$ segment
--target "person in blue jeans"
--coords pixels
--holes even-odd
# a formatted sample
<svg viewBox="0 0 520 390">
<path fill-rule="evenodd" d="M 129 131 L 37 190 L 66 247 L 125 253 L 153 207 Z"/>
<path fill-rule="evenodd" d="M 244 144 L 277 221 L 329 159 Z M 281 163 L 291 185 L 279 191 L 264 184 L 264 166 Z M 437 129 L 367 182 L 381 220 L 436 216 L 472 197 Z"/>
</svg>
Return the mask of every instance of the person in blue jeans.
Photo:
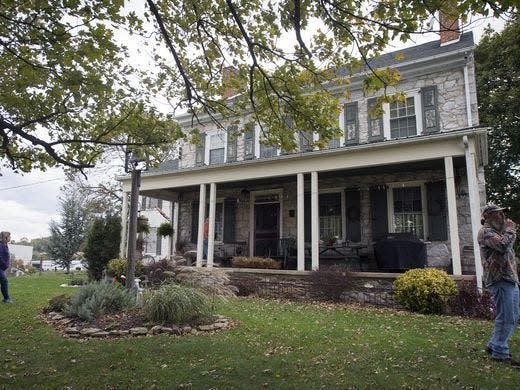
<svg viewBox="0 0 520 390">
<path fill-rule="evenodd" d="M 516 239 L 517 224 L 504 216 L 504 208 L 491 204 L 484 207 L 481 221 L 483 225 L 478 234 L 478 239 L 483 269 L 483 285 L 492 293 L 496 308 L 496 314 L 493 333 L 487 345 L 486 350 L 491 355 L 493 360 L 507 363 L 516 368 L 520 368 L 520 362 L 513 359 L 509 351 L 509 340 L 517 327 L 517 323 L 520 318 L 520 297 L 517 267 L 513 246 Z"/>
<path fill-rule="evenodd" d="M 8 243 L 10 240 L 10 233 L 5 231 L 0 233 L 0 282 L 1 292 L 3 296 L 3 302 L 8 304 L 13 303 L 9 296 L 8 289 L 8 281 L 5 272 L 9 267 L 10 263 Z"/>
</svg>

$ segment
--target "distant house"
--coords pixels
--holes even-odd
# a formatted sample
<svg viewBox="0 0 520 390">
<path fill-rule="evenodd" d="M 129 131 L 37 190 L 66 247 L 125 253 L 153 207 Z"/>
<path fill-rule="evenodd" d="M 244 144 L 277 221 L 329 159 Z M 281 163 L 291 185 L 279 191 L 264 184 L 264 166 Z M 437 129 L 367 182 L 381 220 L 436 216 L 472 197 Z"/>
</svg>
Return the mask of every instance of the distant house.
<svg viewBox="0 0 520 390">
<path fill-rule="evenodd" d="M 443 268 L 456 275 L 480 272 L 475 236 L 479 227 L 480 207 L 486 200 L 484 168 L 487 162 L 487 129 L 479 126 L 473 53 L 475 46 L 472 33 L 456 34 L 449 32 L 441 35 L 441 39 L 383 55 L 373 60 L 370 66 L 377 68 L 390 66 L 398 69 L 402 80 L 396 90 L 406 93 L 406 101 L 384 105 L 384 115 L 374 118 L 368 114 L 378 95 L 365 96 L 362 91 L 363 73 L 352 77 L 351 100 L 343 102 L 343 110 L 338 119 L 343 134 L 320 151 L 308 145 L 317 135 L 298 133 L 300 149 L 290 155 L 263 143 L 260 132 L 247 115 L 239 118 L 242 131 L 238 137 L 231 136 L 238 128 L 232 124 L 224 131 L 218 128 L 207 118 L 203 119 L 203 142 L 198 145 L 184 144 L 181 159 L 143 175 L 140 189 L 142 197 L 162 199 L 162 206 L 173 221 L 175 233 L 173 240 L 188 239 L 197 251 L 197 265 L 202 265 L 203 222 L 209 218 L 208 267 L 218 258 L 236 253 L 259 256 L 284 256 L 284 267 L 301 271 L 319 268 L 339 253 L 350 250 L 371 266 L 361 270 L 378 271 L 386 270 L 377 257 L 377 249 L 404 239 L 424 246 L 424 263 L 416 265 Z M 150 251 L 167 255 L 162 243 L 150 241 Z M 177 119 L 190 132 L 191 116 L 185 115 Z M 122 177 L 124 191 L 130 191 L 130 177 Z"/>
<path fill-rule="evenodd" d="M 16 260 L 23 260 L 24 263 L 28 265 L 30 264 L 32 259 L 33 253 L 33 247 L 28 245 L 12 244 L 11 242 L 9 245 L 9 249 L 10 253 L 14 256 Z"/>
</svg>

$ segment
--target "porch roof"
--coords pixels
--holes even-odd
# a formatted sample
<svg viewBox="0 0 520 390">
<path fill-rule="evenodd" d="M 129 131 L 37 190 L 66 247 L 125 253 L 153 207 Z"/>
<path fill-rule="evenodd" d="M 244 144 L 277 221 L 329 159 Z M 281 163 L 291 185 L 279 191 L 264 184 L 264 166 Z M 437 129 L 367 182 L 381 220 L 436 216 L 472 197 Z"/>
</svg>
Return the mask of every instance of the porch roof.
<svg viewBox="0 0 520 390">
<path fill-rule="evenodd" d="M 205 183 L 224 183 L 239 182 L 254 179 L 275 178 L 311 172 L 326 172 L 367 168 L 384 165 L 426 161 L 440 159 L 448 156 L 455 157 L 464 155 L 463 136 L 478 138 L 487 134 L 487 128 L 479 127 L 474 127 L 459 130 L 366 144 L 330 149 L 284 155 L 270 158 L 242 161 L 232 163 L 190 168 L 165 172 L 147 172 L 142 175 L 140 191 L 154 191 L 156 197 L 168 199 L 174 197 L 172 191 Z M 130 191 L 131 182 L 129 176 L 119 178 L 123 183 L 123 191 Z M 166 193 L 160 194 L 160 190 L 170 190 Z"/>
</svg>

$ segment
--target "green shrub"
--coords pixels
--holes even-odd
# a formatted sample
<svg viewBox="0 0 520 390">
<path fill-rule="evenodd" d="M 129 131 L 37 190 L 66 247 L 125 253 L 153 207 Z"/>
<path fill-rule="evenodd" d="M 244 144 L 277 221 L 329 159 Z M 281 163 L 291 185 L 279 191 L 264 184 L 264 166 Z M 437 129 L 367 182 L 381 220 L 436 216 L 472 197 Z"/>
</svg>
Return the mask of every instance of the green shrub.
<svg viewBox="0 0 520 390">
<path fill-rule="evenodd" d="M 277 261 L 270 258 L 254 257 L 245 257 L 239 256 L 241 257 L 233 257 L 232 262 L 232 266 L 236 268 L 246 268 L 267 269 L 281 269 L 281 264 Z"/>
<path fill-rule="evenodd" d="M 89 321 L 104 313 L 116 313 L 134 306 L 135 300 L 132 294 L 118 284 L 102 282 L 94 282 L 86 285 L 80 288 L 72 297 L 70 303 L 65 312 L 69 316 L 79 317 L 80 319 Z"/>
<path fill-rule="evenodd" d="M 393 286 L 395 301 L 410 310 L 422 313 L 444 313 L 447 303 L 450 297 L 458 293 L 457 287 L 454 281 L 450 278 L 446 272 L 431 268 L 424 269 L 413 269 L 408 271 L 394 281 Z"/>
<path fill-rule="evenodd" d="M 198 322 L 210 317 L 214 311 L 214 306 L 210 298 L 202 292 L 194 288 L 175 284 L 165 284 L 157 290 L 153 290 L 145 293 L 143 305 L 144 313 L 146 319 L 155 323 L 172 324 L 182 324 Z"/>
<path fill-rule="evenodd" d="M 126 275 L 127 273 L 128 262 L 126 258 L 117 258 L 109 261 L 107 265 L 107 271 L 109 275 L 117 277 L 119 279 L 122 275 Z M 144 276 L 144 268 L 143 263 L 137 260 L 135 270 L 135 276 Z"/>
<path fill-rule="evenodd" d="M 69 306 L 71 301 L 71 297 L 70 296 L 65 294 L 61 294 L 50 299 L 48 305 L 44 308 L 44 312 L 64 312 L 68 306 Z"/>
</svg>

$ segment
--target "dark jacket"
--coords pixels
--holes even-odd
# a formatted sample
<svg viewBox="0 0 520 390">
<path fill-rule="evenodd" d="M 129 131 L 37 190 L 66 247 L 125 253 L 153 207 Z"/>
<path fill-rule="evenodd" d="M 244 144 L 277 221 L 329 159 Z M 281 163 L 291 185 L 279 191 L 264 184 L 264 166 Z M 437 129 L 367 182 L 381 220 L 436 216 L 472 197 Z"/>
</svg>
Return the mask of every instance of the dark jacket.
<svg viewBox="0 0 520 390">
<path fill-rule="evenodd" d="M 9 267 L 10 263 L 10 259 L 8 245 L 2 242 L 0 242 L 0 269 L 4 271 Z"/>
</svg>

